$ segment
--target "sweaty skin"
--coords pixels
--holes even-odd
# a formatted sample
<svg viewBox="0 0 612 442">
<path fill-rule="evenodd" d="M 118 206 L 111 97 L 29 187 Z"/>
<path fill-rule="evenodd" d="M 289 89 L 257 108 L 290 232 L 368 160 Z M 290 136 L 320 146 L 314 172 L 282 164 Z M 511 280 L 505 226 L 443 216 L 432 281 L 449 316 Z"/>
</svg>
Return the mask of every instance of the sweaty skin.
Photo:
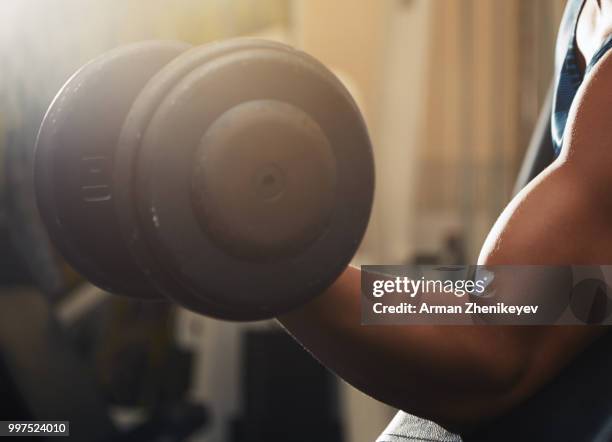
<svg viewBox="0 0 612 442">
<path fill-rule="evenodd" d="M 325 365 L 356 387 L 375 398 L 410 413 L 434 420 L 454 431 L 467 430 L 483 421 L 502 414 L 530 395 L 555 375 L 582 350 L 605 331 L 605 327 L 571 326 L 511 327 L 445 326 L 360 326 L 360 269 L 349 267 L 327 291 L 308 304 L 279 318 L 283 326 Z M 572 105 L 564 138 L 564 148 L 560 157 L 519 193 L 505 209 L 491 230 L 481 250 L 478 264 L 541 264 L 545 265 L 612 264 L 612 125 L 612 52 L 609 51 L 585 79 Z M 612 29 L 612 0 L 587 0 L 578 23 L 577 43 L 584 64 Z"/>
</svg>

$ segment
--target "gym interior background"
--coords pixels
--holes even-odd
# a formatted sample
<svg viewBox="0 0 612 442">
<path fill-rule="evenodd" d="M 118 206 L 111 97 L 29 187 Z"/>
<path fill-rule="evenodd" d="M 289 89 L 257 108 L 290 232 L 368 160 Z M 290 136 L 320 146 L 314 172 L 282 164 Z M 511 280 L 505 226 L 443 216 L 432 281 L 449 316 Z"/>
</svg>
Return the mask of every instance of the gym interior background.
<svg viewBox="0 0 612 442">
<path fill-rule="evenodd" d="M 364 114 L 375 149 L 377 182 L 375 204 L 370 226 L 354 263 L 473 263 L 485 234 L 511 195 L 514 180 L 551 78 L 554 42 L 564 0 L 332 0 L 112 0 L 3 0 L 0 4 L 0 301 L 1 418 L 33 416 L 45 409 L 95 403 L 99 410 L 87 416 L 101 438 L 105 431 L 141 431 L 145 441 L 165 432 L 194 441 L 296 440 L 296 427 L 304 440 L 372 441 L 388 422 L 395 410 L 368 398 L 325 372 L 272 322 L 240 325 L 211 320 L 169 305 L 139 303 L 106 294 L 86 284 L 60 261 L 49 245 L 38 220 L 31 187 L 31 157 L 38 126 L 55 92 L 77 67 L 106 50 L 127 42 L 156 38 L 184 40 L 196 44 L 237 36 L 251 35 L 282 41 L 307 51 L 328 65 L 350 89 Z M 273 439 L 264 428 L 274 425 L 283 437 Z M 316 427 L 316 440 L 309 436 L 305 426 Z M 69 388 L 70 378 L 86 389 Z M 45 350 L 54 360 L 45 362 Z"/>
</svg>

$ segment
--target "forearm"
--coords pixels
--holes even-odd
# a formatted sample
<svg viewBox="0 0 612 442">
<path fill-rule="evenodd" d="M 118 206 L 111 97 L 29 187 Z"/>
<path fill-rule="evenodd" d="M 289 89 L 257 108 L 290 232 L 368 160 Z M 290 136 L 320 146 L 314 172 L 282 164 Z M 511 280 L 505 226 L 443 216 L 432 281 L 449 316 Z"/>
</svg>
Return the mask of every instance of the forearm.
<svg viewBox="0 0 612 442">
<path fill-rule="evenodd" d="M 407 411 L 439 421 L 450 427 L 467 426 L 503 411 L 513 402 L 526 368 L 524 349 L 521 344 L 521 336 L 510 332 L 508 327 L 396 326 L 360 326 L 360 270 L 349 267 L 338 280 L 323 294 L 305 306 L 279 318 L 279 322 L 325 365 L 350 383 L 373 397 Z M 530 340 L 535 341 L 537 333 L 531 333 Z"/>
</svg>

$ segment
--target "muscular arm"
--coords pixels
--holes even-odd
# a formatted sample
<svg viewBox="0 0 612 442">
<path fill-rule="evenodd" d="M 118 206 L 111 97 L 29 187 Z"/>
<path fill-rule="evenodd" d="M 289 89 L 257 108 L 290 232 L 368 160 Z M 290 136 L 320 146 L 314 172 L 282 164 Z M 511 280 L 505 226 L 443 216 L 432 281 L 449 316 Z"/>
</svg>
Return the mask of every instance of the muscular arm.
<svg viewBox="0 0 612 442">
<path fill-rule="evenodd" d="M 604 330 L 600 327 L 577 326 L 573 327 L 547 326 L 536 327 L 360 326 L 360 270 L 350 267 L 325 293 L 305 306 L 280 318 L 280 323 L 325 365 L 352 384 L 375 398 L 412 413 L 435 420 L 451 429 L 460 430 L 502 413 L 533 392 L 556 373 Z M 556 161 L 514 198 L 496 222 L 482 248 L 479 264 L 540 264 L 555 265 L 612 263 L 612 131 L 609 124 L 612 113 L 612 59 L 610 51 L 585 81 L 574 101 L 565 136 L 565 151 Z"/>
</svg>

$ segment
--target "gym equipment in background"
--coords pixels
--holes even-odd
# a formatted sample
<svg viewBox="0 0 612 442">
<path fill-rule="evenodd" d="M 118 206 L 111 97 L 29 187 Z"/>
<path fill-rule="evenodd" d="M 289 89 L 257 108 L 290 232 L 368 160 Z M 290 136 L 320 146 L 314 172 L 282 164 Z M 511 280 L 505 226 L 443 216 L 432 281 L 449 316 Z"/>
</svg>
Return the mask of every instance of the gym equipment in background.
<svg viewBox="0 0 612 442">
<path fill-rule="evenodd" d="M 228 320 L 255 320 L 278 316 L 317 295 L 333 282 L 351 260 L 367 227 L 373 198 L 374 174 L 371 144 L 363 118 L 347 90 L 329 70 L 310 56 L 282 44 L 256 39 L 239 39 L 193 48 L 183 43 L 156 41 L 133 44 L 104 54 L 82 67 L 69 79 L 53 101 L 41 125 L 35 155 L 35 189 L 41 215 L 55 245 L 71 265 L 101 289 L 144 299 L 168 298 L 193 311 Z"/>
<path fill-rule="evenodd" d="M 344 440 L 341 422 L 338 413 L 338 384 L 330 372 L 292 339 L 284 330 L 249 331 L 245 334 L 243 347 L 242 400 L 242 410 L 231 425 L 231 442 L 286 441 L 299 442 L 340 442 Z"/>
<path fill-rule="evenodd" d="M 58 320 L 56 308 L 36 288 L 0 288 L 0 394 L 0 413 L 4 419 L 20 421 L 35 420 L 64 420 L 70 422 L 70 440 L 93 442 L 144 442 L 183 441 L 211 423 L 211 415 L 205 405 L 191 402 L 182 386 L 170 385 L 174 382 L 186 382 L 182 361 L 177 361 L 175 356 L 184 357 L 178 354 L 163 356 L 164 349 L 175 350 L 172 345 L 156 345 L 157 354 L 142 358 L 139 365 L 137 351 L 147 352 L 147 348 L 136 345 L 135 333 L 150 331 L 153 324 L 140 317 L 141 321 L 132 321 L 132 333 L 118 343 L 109 332 L 94 342 L 115 341 L 111 349 L 116 355 L 105 353 L 102 359 L 113 363 L 115 368 L 127 371 L 136 371 L 140 375 L 139 384 L 127 390 L 120 379 L 112 379 L 112 385 L 102 385 L 93 360 L 85 355 L 80 345 L 75 345 L 75 333 L 83 341 L 93 342 L 79 330 L 67 331 L 66 325 Z M 128 393 L 145 385 L 154 396 L 145 401 L 139 400 L 143 419 L 127 428 L 111 416 L 113 408 L 118 404 L 135 405 Z M 139 303 L 143 310 L 162 312 L 170 307 L 161 303 L 156 305 Z M 95 333 L 95 318 L 102 319 L 104 315 L 84 318 Z M 117 328 L 123 332 L 130 329 L 130 324 L 122 320 Z M 147 335 L 150 348 L 156 344 L 156 336 Z M 149 378 L 163 375 L 168 378 L 161 382 Z M 116 298 L 115 300 L 136 306 L 127 299 Z M 22 440 L 50 440 L 45 437 L 28 438 Z M 98 351 L 105 352 L 110 347 L 97 347 Z M 102 331 L 109 325 L 104 322 L 98 330 Z M 165 361 L 169 366 L 158 366 Z M 122 376 L 118 373 L 111 377 L 116 378 Z M 126 347 L 121 355 L 121 345 Z M 115 394 L 124 392 L 129 396 Z M 151 362 L 157 358 L 157 364 Z"/>
</svg>

